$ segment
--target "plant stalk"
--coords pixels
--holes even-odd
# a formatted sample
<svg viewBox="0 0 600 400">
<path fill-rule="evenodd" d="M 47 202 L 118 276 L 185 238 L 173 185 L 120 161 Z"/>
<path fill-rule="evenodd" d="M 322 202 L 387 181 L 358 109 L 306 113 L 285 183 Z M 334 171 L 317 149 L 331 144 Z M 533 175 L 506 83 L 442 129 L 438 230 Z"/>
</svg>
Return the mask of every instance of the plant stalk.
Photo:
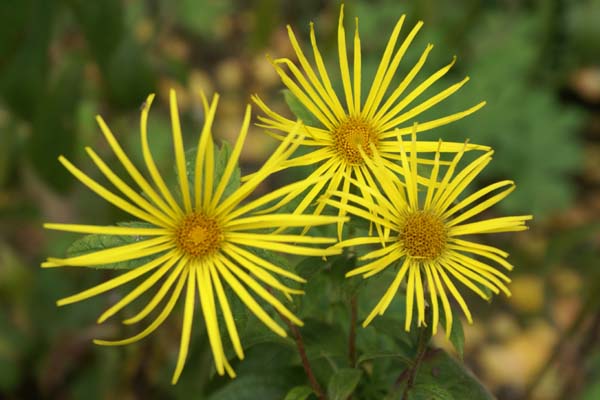
<svg viewBox="0 0 600 400">
<path fill-rule="evenodd" d="M 326 400 L 326 397 L 322 388 L 316 378 L 313 372 L 309 361 L 306 353 L 303 341 L 302 336 L 298 327 L 293 324 L 288 320 L 285 317 L 284 320 L 287 324 L 295 340 L 296 345 L 300 356 L 303 367 L 314 393 L 319 400 Z"/>
<path fill-rule="evenodd" d="M 428 347 L 430 336 L 427 327 L 422 326 L 419 331 L 417 353 L 413 364 L 410 368 L 408 372 L 408 376 L 406 385 L 402 396 L 402 400 L 408 400 L 408 395 L 410 391 L 414 385 L 419 368 L 426 353 Z"/>
<path fill-rule="evenodd" d="M 353 369 L 356 365 L 357 358 L 356 349 L 356 335 L 357 313 L 357 299 L 356 295 L 353 295 L 350 300 L 350 309 L 351 313 L 349 335 L 348 351 L 349 357 L 350 365 Z"/>
</svg>

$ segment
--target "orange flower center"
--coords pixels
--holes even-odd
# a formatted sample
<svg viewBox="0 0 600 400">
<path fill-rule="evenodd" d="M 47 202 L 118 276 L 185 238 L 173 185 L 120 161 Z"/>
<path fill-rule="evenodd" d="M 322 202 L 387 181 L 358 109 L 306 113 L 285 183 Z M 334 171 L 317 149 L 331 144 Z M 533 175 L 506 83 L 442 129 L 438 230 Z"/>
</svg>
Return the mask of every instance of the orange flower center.
<svg viewBox="0 0 600 400">
<path fill-rule="evenodd" d="M 336 127 L 332 133 L 335 148 L 339 155 L 351 165 L 355 165 L 362 164 L 363 160 L 359 150 L 359 145 L 368 156 L 372 156 L 372 152 L 370 144 L 377 146 L 379 142 L 377 131 L 373 128 L 369 122 L 360 117 L 350 116 L 346 120 Z"/>
<path fill-rule="evenodd" d="M 223 234 L 221 228 L 216 220 L 201 214 L 193 213 L 186 216 L 181 222 L 175 232 L 175 240 L 179 249 L 191 258 L 201 258 L 216 253 L 220 248 L 221 243 L 223 239 Z"/>
<path fill-rule="evenodd" d="M 445 247 L 447 240 L 447 232 L 443 220 L 436 215 L 432 213 L 424 211 L 418 211 L 408 215 L 400 232 L 399 238 L 402 242 L 407 253 L 412 257 L 432 260 L 441 255 Z"/>
</svg>

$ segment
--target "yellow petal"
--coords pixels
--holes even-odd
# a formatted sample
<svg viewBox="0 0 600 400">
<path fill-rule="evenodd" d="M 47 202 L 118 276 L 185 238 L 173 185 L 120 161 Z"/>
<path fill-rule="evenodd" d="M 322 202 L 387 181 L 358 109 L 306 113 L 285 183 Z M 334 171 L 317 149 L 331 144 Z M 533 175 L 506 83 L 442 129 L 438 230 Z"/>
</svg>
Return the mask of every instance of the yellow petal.
<svg viewBox="0 0 600 400">
<path fill-rule="evenodd" d="M 184 313 L 180 347 L 175 370 L 171 382 L 173 385 L 177 383 L 183 369 L 189 348 L 189 343 L 191 334 L 194 308 L 195 302 L 195 272 L 194 268 L 190 268 L 187 272 L 187 287 L 185 301 Z"/>
</svg>

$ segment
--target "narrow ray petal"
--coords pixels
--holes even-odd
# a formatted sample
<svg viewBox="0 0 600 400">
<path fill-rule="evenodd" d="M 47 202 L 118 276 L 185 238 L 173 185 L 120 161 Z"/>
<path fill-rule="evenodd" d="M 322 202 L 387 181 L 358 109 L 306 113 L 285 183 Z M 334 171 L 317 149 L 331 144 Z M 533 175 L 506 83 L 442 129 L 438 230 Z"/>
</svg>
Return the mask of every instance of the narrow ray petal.
<svg viewBox="0 0 600 400">
<path fill-rule="evenodd" d="M 445 272 L 443 267 L 437 266 L 437 271 L 446 285 L 450 292 L 458 303 L 466 317 L 468 322 L 472 324 L 472 317 L 467 305 L 464 299 L 461 295 Z"/>
<path fill-rule="evenodd" d="M 147 99 L 142 110 L 140 121 L 140 131 L 143 157 L 147 168 L 155 184 L 168 204 L 168 207 L 157 193 L 154 195 L 153 191 L 146 192 L 153 195 L 153 200 L 165 211 L 169 210 L 170 215 L 174 218 L 178 216 L 182 215 L 182 211 L 169 190 L 160 174 L 152 156 L 149 146 L 148 138 L 147 125 L 149 110 L 155 95 L 150 95 Z"/>
<path fill-rule="evenodd" d="M 350 116 L 355 114 L 354 102 L 352 92 L 352 91 L 348 61 L 346 50 L 346 42 L 345 31 L 343 23 L 344 13 L 344 3 L 341 4 L 338 22 L 338 50 L 340 70 L 342 83 L 346 99 L 348 109 Z"/>
<path fill-rule="evenodd" d="M 324 85 L 319 80 L 299 45 L 291 28 L 288 24 L 287 29 L 289 38 L 298 60 L 309 79 L 311 84 L 315 87 L 320 96 L 324 101 L 323 105 L 331 108 L 331 111 L 335 114 L 338 121 L 343 115 L 343 110 L 335 104 L 335 99 L 331 98 Z"/>
<path fill-rule="evenodd" d="M 102 323 L 135 300 L 149 289 L 170 270 L 173 265 L 177 262 L 178 258 L 172 254 L 170 258 L 156 271 L 142 283 L 103 313 L 97 320 L 98 324 Z"/>
<path fill-rule="evenodd" d="M 262 321 L 267 327 L 280 336 L 285 337 L 287 336 L 286 331 L 276 322 L 269 316 L 244 287 L 222 262 L 217 260 L 215 263 L 217 270 L 240 299 L 256 317 Z"/>
<path fill-rule="evenodd" d="M 392 80 L 396 73 L 399 64 L 413 40 L 423 25 L 423 21 L 418 21 L 417 23 L 409 33 L 396 52 L 383 77 L 378 85 L 377 94 L 374 98 L 372 103 L 369 108 L 368 117 L 374 120 L 378 119 L 376 112 L 378 110 L 386 110 L 388 106 L 384 105 L 380 107 L 380 103 L 384 96 Z M 386 102 L 392 104 L 389 99 L 392 99 L 392 103 L 399 96 L 412 80 L 418 71 L 418 69 L 415 71 L 411 71 L 396 90 L 392 93 Z M 399 23 L 401 25 L 404 19 L 403 15 Z M 372 87 L 375 87 L 375 80 Z M 429 51 L 429 45 L 427 51 L 427 54 Z"/>
<path fill-rule="evenodd" d="M 212 190 L 212 183 L 214 164 L 214 151 L 212 145 L 212 127 L 219 99 L 218 93 L 214 95 L 210 105 L 202 92 L 202 100 L 205 117 L 204 125 L 198 140 L 196 155 L 194 162 L 194 204 L 195 210 L 199 210 L 204 209 L 205 213 L 209 207 L 205 198 L 210 197 Z M 208 186 L 208 194 L 206 193 Z"/>
<path fill-rule="evenodd" d="M 426 274 L 427 279 L 427 283 L 430 294 L 430 298 L 432 310 L 432 335 L 436 335 L 439 322 L 439 308 L 437 294 L 436 286 L 431 272 L 431 267 L 430 263 L 425 263 L 424 267 Z"/>
<path fill-rule="evenodd" d="M 385 103 L 376 109 L 377 113 L 373 112 L 372 115 L 373 120 L 378 122 L 387 115 L 389 115 L 388 109 L 394 105 L 397 100 L 404 92 L 409 85 L 410 85 L 425 63 L 429 54 L 433 48 L 433 44 L 428 44 L 417 62 L 396 88 L 395 88 L 387 99 Z M 409 45 L 422 25 L 422 23 L 415 26 L 395 56 L 392 66 L 386 75 L 385 80 L 382 86 L 386 91 L 394 75 L 395 74 L 389 72 L 395 72 L 400 61 L 404 55 Z M 385 92 L 380 92 L 378 103 L 380 102 Z M 381 128 L 381 123 L 377 125 Z"/>
<path fill-rule="evenodd" d="M 191 203 L 188 179 L 187 176 L 186 167 L 185 152 L 183 146 L 183 141 L 175 90 L 170 90 L 170 109 L 172 129 L 172 133 L 176 166 L 179 186 L 184 205 L 184 208 L 187 214 L 191 211 Z"/>
<path fill-rule="evenodd" d="M 228 300 L 219 277 L 217 270 L 213 264 L 208 264 L 212 278 L 225 321 L 228 332 L 236 354 L 240 360 L 244 360 L 244 354 L 243 349 Z M 224 358 L 225 362 L 226 358 Z"/>
<path fill-rule="evenodd" d="M 172 269 L 172 271 L 168 277 L 163 283 L 161 287 L 143 309 L 136 314 L 122 321 L 124 324 L 128 325 L 136 323 L 140 321 L 152 312 L 156 307 L 164 298 L 177 279 L 182 273 L 187 261 L 183 258 L 181 258 L 176 267 Z"/>
<path fill-rule="evenodd" d="M 111 204 L 136 217 L 145 221 L 161 227 L 169 227 L 166 224 L 152 215 L 144 211 L 110 191 L 92 179 L 71 163 L 64 157 L 60 155 L 59 160 L 67 170 L 81 182 L 91 190 Z"/>
<path fill-rule="evenodd" d="M 222 197 L 226 187 L 230 180 L 234 170 L 238 164 L 239 158 L 247 135 L 251 117 L 251 107 L 248 105 L 245 112 L 244 119 L 235 144 L 221 176 L 220 182 L 219 182 L 212 198 L 211 210 L 216 209 L 217 205 Z"/>
<path fill-rule="evenodd" d="M 132 178 L 149 197 L 166 213 L 173 217 L 177 213 L 173 210 L 177 210 L 176 204 L 172 204 L 170 208 L 163 202 L 151 186 L 133 164 L 127 156 L 104 121 L 101 116 L 97 116 L 96 119 L 100 127 L 102 132 L 114 153 Z M 149 95 L 148 99 L 149 101 L 144 108 L 142 115 L 142 122 L 144 122 L 144 111 L 146 118 L 153 97 Z"/>
<path fill-rule="evenodd" d="M 187 280 L 187 288 L 186 292 L 183 323 L 181 336 L 180 347 L 175 370 L 171 382 L 173 385 L 177 383 L 183 369 L 189 349 L 189 345 L 192 327 L 193 316 L 195 301 L 195 272 L 194 268 L 189 268 Z"/>
<path fill-rule="evenodd" d="M 171 312 L 175 305 L 181 293 L 188 274 L 181 274 L 178 282 L 168 302 L 163 310 L 151 324 L 145 329 L 136 335 L 129 338 L 115 341 L 94 339 L 94 343 L 98 345 L 113 346 L 127 345 L 138 341 L 144 338 L 156 330 L 161 325 Z"/>
<path fill-rule="evenodd" d="M 402 15 L 398 20 L 390 36 L 374 77 L 372 84 L 367 97 L 363 111 L 365 115 L 370 117 L 377 106 L 373 107 L 373 104 L 379 92 L 380 85 L 383 80 L 384 75 L 388 67 L 396 42 L 405 19 L 405 15 Z M 387 87 L 386 85 L 384 92 Z"/>
<path fill-rule="evenodd" d="M 409 332 L 412 322 L 413 307 L 415 294 L 415 270 L 419 268 L 418 264 L 408 261 L 410 265 L 409 267 L 407 283 L 406 296 L 406 306 L 405 327 L 405 331 Z"/>
<path fill-rule="evenodd" d="M 431 264 L 431 272 L 433 276 L 437 293 L 438 293 L 441 300 L 444 311 L 445 320 L 446 324 L 445 329 L 447 339 L 450 337 L 453 320 L 453 317 L 449 301 L 447 296 L 443 285 L 438 275 L 437 269 L 435 264 Z"/>
<path fill-rule="evenodd" d="M 90 266 L 99 265 L 131 260 L 158 253 L 173 247 L 170 243 L 164 243 L 172 240 L 168 237 L 157 237 L 159 238 L 150 239 L 121 246 L 105 249 L 82 255 L 66 258 L 48 258 L 48 262 L 42 264 L 42 266 Z"/>
<path fill-rule="evenodd" d="M 112 226 L 84 225 L 76 224 L 46 223 L 42 225 L 46 229 L 70 232 L 91 234 L 112 235 L 143 236 L 162 236 L 171 232 L 167 229 L 159 228 L 138 228 L 134 227 Z"/>
<path fill-rule="evenodd" d="M 58 300 L 56 305 L 61 306 L 81 301 L 113 289 L 133 280 L 138 277 L 148 272 L 162 264 L 173 256 L 173 252 L 168 252 L 168 253 L 149 262 L 144 265 L 134 269 L 91 288 L 83 291 L 71 296 Z"/>
<path fill-rule="evenodd" d="M 502 187 L 514 185 L 514 182 L 510 180 L 504 180 L 487 186 L 481 189 L 461 200 L 457 204 L 451 208 L 446 210 L 443 214 L 443 218 L 448 218 L 458 211 L 465 208 L 471 204 L 475 201 L 492 192 Z"/>
<path fill-rule="evenodd" d="M 455 56 L 450 63 L 437 71 L 420 84 L 418 86 L 405 96 L 388 111 L 383 107 L 379 110 L 378 114 L 375 118 L 382 130 L 387 130 L 392 129 L 399 124 L 394 122 L 395 120 L 400 118 L 396 117 L 399 112 L 403 110 L 407 106 L 421 94 L 438 80 L 444 76 L 452 67 L 456 60 Z M 432 47 L 430 44 L 423 54 L 416 67 L 424 62 L 428 54 Z"/>
<path fill-rule="evenodd" d="M 306 283 L 305 279 L 289 271 L 275 265 L 262 258 L 255 255 L 239 247 L 229 243 L 223 247 L 223 252 L 233 254 L 231 258 L 240 258 L 247 259 L 265 269 L 300 283 Z"/>
<path fill-rule="evenodd" d="M 326 105 L 322 101 L 317 93 L 315 93 L 311 86 L 304 78 L 300 72 L 290 60 L 286 59 L 277 59 L 272 62 L 275 69 L 280 77 L 282 82 L 299 101 L 329 130 L 333 129 L 335 125 L 338 121 L 331 113 Z M 278 64 L 286 64 L 302 87 L 298 86 Z"/>
<path fill-rule="evenodd" d="M 396 275 L 394 280 L 383 296 L 378 303 L 373 309 L 366 319 L 363 321 L 362 326 L 364 327 L 368 326 L 373 319 L 378 315 L 382 315 L 388 307 L 395 295 L 410 265 L 409 261 L 406 259 L 402 266 Z"/>
<path fill-rule="evenodd" d="M 92 160 L 107 179 L 136 205 L 160 221 L 165 225 L 170 226 L 174 225 L 173 219 L 155 207 L 143 197 L 137 193 L 113 172 L 107 164 L 89 147 L 84 148 Z"/>
<path fill-rule="evenodd" d="M 354 95 L 354 108 L 357 114 L 361 114 L 361 51 L 360 36 L 359 38 L 358 16 L 355 19 L 354 52 L 354 60 L 353 71 L 354 79 L 353 83 Z"/>
<path fill-rule="evenodd" d="M 456 225 L 477 215 L 493 206 L 505 198 L 511 193 L 515 190 L 516 186 L 513 184 L 501 192 L 480 203 L 476 206 L 449 221 L 447 225 L 449 227 Z"/>
<path fill-rule="evenodd" d="M 425 299 L 422 279 L 421 274 L 421 265 L 416 265 L 414 269 L 415 269 L 415 295 L 417 306 L 417 326 L 421 326 L 425 325 Z"/>
<path fill-rule="evenodd" d="M 202 311 L 204 317 L 210 344 L 217 372 L 220 375 L 225 375 L 224 364 L 225 355 L 218 325 L 218 320 L 213 290 L 211 275 L 209 270 L 210 266 L 208 263 L 202 263 L 196 266 L 195 272 Z"/>
</svg>

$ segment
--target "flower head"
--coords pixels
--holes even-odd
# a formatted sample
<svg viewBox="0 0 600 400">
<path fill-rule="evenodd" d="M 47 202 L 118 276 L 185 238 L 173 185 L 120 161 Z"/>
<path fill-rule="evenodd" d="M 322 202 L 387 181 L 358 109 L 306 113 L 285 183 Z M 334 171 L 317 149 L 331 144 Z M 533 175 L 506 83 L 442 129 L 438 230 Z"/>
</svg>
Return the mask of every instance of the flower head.
<svg viewBox="0 0 600 400">
<path fill-rule="evenodd" d="M 324 256 L 340 253 L 338 249 L 320 249 L 308 245 L 332 243 L 335 239 L 268 233 L 257 233 L 283 226 L 290 227 L 337 222 L 339 218 L 279 214 L 253 215 L 255 210 L 297 189 L 304 182 L 288 185 L 246 203 L 241 204 L 298 146 L 293 142 L 300 129 L 296 129 L 288 140 L 283 141 L 261 168 L 248 180 L 229 194 L 226 189 L 233 175 L 248 129 L 251 114 L 248 106 L 237 141 L 223 170 L 215 171 L 214 146 L 211 129 L 218 101 L 216 94 L 210 105 L 202 95 L 206 118 L 198 143 L 193 172 L 188 176 L 175 92 L 170 92 L 170 106 L 178 186 L 178 196 L 173 195 L 158 170 L 148 146 L 147 122 L 149 109 L 154 96 L 148 97 L 141 115 L 141 141 L 144 160 L 151 179 L 147 179 L 129 159 L 101 117 L 97 119 L 103 133 L 114 153 L 144 196 L 116 175 L 111 168 L 90 148 L 85 149 L 101 172 L 120 193 L 108 189 L 85 174 L 62 156 L 58 159 L 76 178 L 105 200 L 142 221 L 148 226 L 100 226 L 50 223 L 43 225 L 48 229 L 91 234 L 128 236 L 137 238 L 131 243 L 69 258 L 48 258 L 42 267 L 80 266 L 89 267 L 138 259 L 151 256 L 151 260 L 99 285 L 58 301 L 58 306 L 74 303 L 113 289 L 146 274 L 150 274 L 139 285 L 101 315 L 97 321 L 101 323 L 162 281 L 151 300 L 135 315 L 125 320 L 125 324 L 137 323 L 150 314 L 166 298 L 164 308 L 148 326 L 135 336 L 118 341 L 94 340 L 99 345 L 123 345 L 141 340 L 159 327 L 169 315 L 180 297 L 185 299 L 183 324 L 179 355 L 172 382 L 176 383 L 182 371 L 188 350 L 197 295 L 204 318 L 217 372 L 236 376 L 225 355 L 218 322 L 217 309 L 221 310 L 231 342 L 238 357 L 245 358 L 224 286 L 229 286 L 247 307 L 270 329 L 281 336 L 286 336 L 286 332 L 254 298 L 259 298 L 295 324 L 303 324 L 265 285 L 287 297 L 304 292 L 284 285 L 276 276 L 302 283 L 304 279 L 247 250 L 251 247 L 307 256 Z"/>
<path fill-rule="evenodd" d="M 344 8 L 342 4 L 338 24 L 338 48 L 341 79 L 345 101 L 341 101 L 334 90 L 316 41 L 313 25 L 310 26 L 310 37 L 316 68 L 309 62 L 289 25 L 288 34 L 298 60 L 299 65 L 286 58 L 275 59 L 273 64 L 283 83 L 319 123 L 305 126 L 308 133 L 306 138 L 298 139 L 300 143 L 315 149 L 302 156 L 289 160 L 282 167 L 319 164 L 311 176 L 330 176 L 328 180 L 314 186 L 296 208 L 296 212 L 303 212 L 327 184 L 326 193 L 341 188 L 344 193 L 348 193 L 350 185 L 344 176 L 352 176 L 361 183 L 361 187 L 371 185 L 374 181 L 365 163 L 365 158 L 373 158 L 371 147 L 376 149 L 383 160 L 385 166 L 399 173 L 403 173 L 402 168 L 396 163 L 399 159 L 399 147 L 397 141 L 397 132 L 403 135 L 410 134 L 412 122 L 419 115 L 456 92 L 468 81 L 468 77 L 416 105 L 410 105 L 427 89 L 446 74 L 454 64 L 454 60 L 430 76 L 409 92 L 404 93 L 422 68 L 433 46 L 429 44 L 415 65 L 396 87 L 391 86 L 401 60 L 423 23 L 417 23 L 397 49 L 397 43 L 405 18 L 404 14 L 398 21 L 391 35 L 364 103 L 361 91 L 361 49 L 357 17 L 353 45 L 353 72 L 351 76 L 347 55 L 346 36 L 343 22 Z M 271 110 L 257 95 L 253 99 L 267 116 L 260 116 L 261 126 L 285 134 L 271 133 L 282 141 L 294 128 L 295 122 Z M 482 102 L 466 110 L 434 120 L 419 123 L 417 131 L 426 131 L 458 120 L 478 110 L 486 103 Z M 411 151 L 431 151 L 454 152 L 463 148 L 462 144 L 444 142 L 440 148 L 436 142 L 419 141 Z M 319 215 L 326 203 L 320 203 L 314 213 Z M 338 226 L 338 235 L 341 235 L 341 221 Z M 485 147 L 469 145 L 468 149 Z"/>
<path fill-rule="evenodd" d="M 449 294 L 458 302 L 468 321 L 472 322 L 471 314 L 455 283 L 459 282 L 486 300 L 490 291 L 497 294 L 501 291 L 510 297 L 510 292 L 506 285 L 510 280 L 501 269 L 512 270 L 512 266 L 506 259 L 508 254 L 498 248 L 478 243 L 464 238 L 473 235 L 526 230 L 525 222 L 533 217 L 526 215 L 494 218 L 476 221 L 471 220 L 509 195 L 515 188 L 514 182 L 508 180 L 497 182 L 482 188 L 467 196 L 463 195 L 464 190 L 491 161 L 493 152 L 486 152 L 459 171 L 458 164 L 464 154 L 464 150 L 457 153 L 443 174 L 440 167 L 440 152 L 436 150 L 431 175 L 424 191 L 418 190 L 417 173 L 418 162 L 416 153 L 407 154 L 404 144 L 399 137 L 402 164 L 406 172 L 403 182 L 387 169 L 373 146 L 374 159 L 365 159 L 373 174 L 379 176 L 380 187 L 363 188 L 375 199 L 376 207 L 362 197 L 340 191 L 333 192 L 327 203 L 381 226 L 379 237 L 361 237 L 349 239 L 339 243 L 340 247 L 381 244 L 379 248 L 358 258 L 368 263 L 348 272 L 347 277 L 358 275 L 368 278 L 390 268 L 399 267 L 390 286 L 363 323 L 365 327 L 378 315 L 383 315 L 403 281 L 406 281 L 406 309 L 405 330 L 410 329 L 415 301 L 417 310 L 417 325 L 425 325 L 425 304 L 428 290 L 433 317 L 432 328 L 435 335 L 439 319 L 439 300 L 446 316 L 446 334 L 450 334 L 452 319 Z M 353 184 L 360 185 L 360 181 L 352 180 Z"/>
</svg>

